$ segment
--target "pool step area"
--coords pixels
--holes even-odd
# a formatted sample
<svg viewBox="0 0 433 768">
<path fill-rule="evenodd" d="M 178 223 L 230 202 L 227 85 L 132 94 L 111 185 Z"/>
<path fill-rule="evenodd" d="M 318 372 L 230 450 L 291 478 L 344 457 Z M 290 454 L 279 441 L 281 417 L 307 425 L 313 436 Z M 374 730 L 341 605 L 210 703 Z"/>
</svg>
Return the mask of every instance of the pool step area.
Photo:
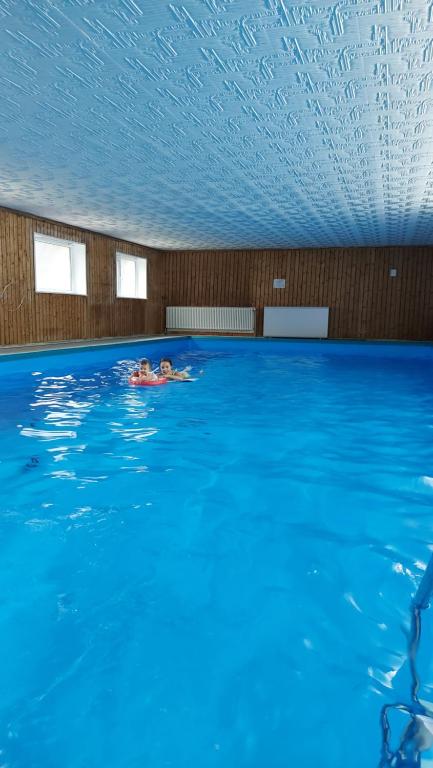
<svg viewBox="0 0 433 768">
<path fill-rule="evenodd" d="M 138 342 L 156 341 L 174 338 L 166 335 L 144 336 L 119 337 L 110 337 L 83 339 L 67 340 L 57 341 L 59 342 L 35 343 L 19 345 L 0 346 L 0 356 L 24 353 L 34 353 L 48 351 L 64 350 L 87 347 L 100 347 L 108 345 L 127 344 Z"/>
</svg>

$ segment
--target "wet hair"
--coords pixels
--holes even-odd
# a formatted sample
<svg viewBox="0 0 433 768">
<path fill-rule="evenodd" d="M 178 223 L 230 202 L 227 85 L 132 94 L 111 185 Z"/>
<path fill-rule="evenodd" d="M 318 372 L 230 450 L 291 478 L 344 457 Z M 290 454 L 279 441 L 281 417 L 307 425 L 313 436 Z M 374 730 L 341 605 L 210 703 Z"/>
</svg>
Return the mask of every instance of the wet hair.
<svg viewBox="0 0 433 768">
<path fill-rule="evenodd" d="M 146 358 L 144 358 L 140 360 L 140 366 L 149 365 L 150 367 L 150 361 Z"/>
<path fill-rule="evenodd" d="M 160 363 L 160 364 L 164 362 L 165 362 L 169 363 L 172 368 L 173 365 L 172 360 L 170 358 L 164 357 L 166 358 L 161 358 Z"/>
</svg>

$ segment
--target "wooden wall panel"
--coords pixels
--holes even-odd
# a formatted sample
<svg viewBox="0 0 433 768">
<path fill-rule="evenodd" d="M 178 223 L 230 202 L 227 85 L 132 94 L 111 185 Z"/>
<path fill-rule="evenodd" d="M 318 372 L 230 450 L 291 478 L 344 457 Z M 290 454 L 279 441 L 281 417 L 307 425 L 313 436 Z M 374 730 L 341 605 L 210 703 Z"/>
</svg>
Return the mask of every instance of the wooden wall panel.
<svg viewBox="0 0 433 768">
<path fill-rule="evenodd" d="M 163 281 L 165 253 L 77 228 L 17 212 L 0 208 L 0 345 L 9 345 L 77 339 L 158 334 L 164 331 Z M 34 287 L 33 238 L 35 232 L 86 243 L 88 295 L 84 297 L 60 294 L 36 294 Z M 148 258 L 148 300 L 116 299 L 115 250 Z"/>
<path fill-rule="evenodd" d="M 330 306 L 330 338 L 428 340 L 433 338 L 433 247 L 391 247 L 387 248 L 353 248 L 305 250 L 197 252 L 170 252 L 166 254 L 164 296 L 166 305 L 217 306 L 255 306 L 257 310 L 257 335 L 262 334 L 263 306 Z M 273 289 L 273 278 L 286 278 L 286 289 Z M 390 278 L 389 271 L 392 266 L 398 270 L 397 278 Z"/>
<path fill-rule="evenodd" d="M 254 306 L 257 310 L 257 335 L 262 334 L 264 306 L 330 306 L 330 338 L 391 339 L 433 339 L 433 249 L 429 247 L 412 247 L 297 250 L 162 252 L 33 216 L 0 208 L 0 345 L 7 345 L 77 339 L 156 334 L 164 332 L 165 305 L 220 306 Z M 86 243 L 88 291 L 87 297 L 52 294 L 36 294 L 34 289 L 33 237 L 36 232 Z M 148 301 L 116 299 L 115 250 L 148 258 Z M 273 289 L 273 278 L 285 278 L 286 289 Z M 391 266 L 399 270 L 396 278 L 388 277 Z"/>
</svg>

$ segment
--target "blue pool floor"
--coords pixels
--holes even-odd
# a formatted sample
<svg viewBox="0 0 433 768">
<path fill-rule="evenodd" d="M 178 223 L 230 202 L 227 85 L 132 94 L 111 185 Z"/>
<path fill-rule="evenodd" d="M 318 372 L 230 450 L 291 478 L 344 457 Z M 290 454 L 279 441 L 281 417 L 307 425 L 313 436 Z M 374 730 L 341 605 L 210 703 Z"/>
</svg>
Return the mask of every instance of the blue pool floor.
<svg viewBox="0 0 433 768">
<path fill-rule="evenodd" d="M 323 768 L 378 766 L 381 755 L 381 707 L 410 700 L 411 677 L 407 651 L 411 603 L 429 560 L 432 535 L 433 453 L 433 357 L 428 347 L 416 354 L 387 346 L 384 355 L 367 346 L 340 348 L 282 343 L 201 342 L 174 342 L 172 353 L 179 365 L 191 364 L 198 381 L 155 388 L 130 388 L 126 381 L 136 359 L 145 354 L 157 363 L 159 348 L 107 350 L 100 356 L 74 354 L 7 364 L 21 366 L 19 389 L 13 386 L 13 370 L 0 364 L 1 466 L 0 652 L 4 662 L 0 706 L 0 750 L 7 768 L 162 767 L 286 768 L 319 765 Z M 426 610 L 418 659 L 421 700 L 432 700 L 431 617 Z M 393 745 L 406 724 L 391 710 Z"/>
</svg>

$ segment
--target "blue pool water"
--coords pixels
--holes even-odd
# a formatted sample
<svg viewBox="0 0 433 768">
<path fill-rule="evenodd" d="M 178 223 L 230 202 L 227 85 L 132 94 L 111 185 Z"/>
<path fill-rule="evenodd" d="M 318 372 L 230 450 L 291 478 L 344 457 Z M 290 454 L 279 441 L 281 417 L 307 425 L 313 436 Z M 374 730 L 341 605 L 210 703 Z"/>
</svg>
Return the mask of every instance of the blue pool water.
<svg viewBox="0 0 433 768">
<path fill-rule="evenodd" d="M 389 705 L 389 746 L 396 749 L 409 715 L 394 705 L 413 703 L 413 673 L 408 656 L 412 601 L 428 564 L 433 536 L 433 347 L 421 346 L 190 339 L 0 360 L 0 543 L 0 657 L 3 661 L 0 694 L 0 765 L 9 768 L 311 768 L 362 768 L 379 765 L 382 747 L 381 710 Z M 191 364 L 198 381 L 151 388 L 128 387 L 126 377 L 143 354 L 155 361 L 169 352 L 179 365 Z M 422 633 L 416 660 L 420 701 L 433 701 L 432 622 L 428 608 L 422 611 Z M 422 764 L 415 744 L 414 766 Z"/>
</svg>

